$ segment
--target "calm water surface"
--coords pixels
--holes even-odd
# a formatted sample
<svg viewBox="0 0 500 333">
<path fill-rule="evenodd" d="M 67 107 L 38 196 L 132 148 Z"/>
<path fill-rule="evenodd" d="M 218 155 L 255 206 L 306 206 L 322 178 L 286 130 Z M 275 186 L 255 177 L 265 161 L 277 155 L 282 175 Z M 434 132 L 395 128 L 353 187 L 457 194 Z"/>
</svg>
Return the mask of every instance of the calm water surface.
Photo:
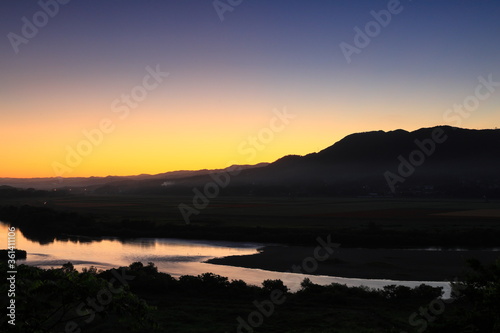
<svg viewBox="0 0 500 333">
<path fill-rule="evenodd" d="M 159 270 L 177 277 L 184 275 L 195 275 L 210 272 L 233 279 L 241 279 L 249 284 L 260 285 L 265 279 L 280 279 L 293 291 L 300 289 L 300 282 L 307 277 L 313 282 L 319 284 L 341 283 L 350 286 L 367 286 L 373 288 L 380 288 L 386 285 L 393 284 L 404 285 L 412 287 L 423 283 L 419 281 L 402 281 L 346 278 L 316 275 L 277 272 L 262 270 L 210 264 L 203 262 L 212 258 L 236 255 L 248 255 L 255 254 L 264 244 L 233 242 L 186 240 L 162 238 L 142 238 L 126 241 L 109 238 L 92 239 L 84 242 L 76 240 L 55 240 L 51 243 L 43 245 L 37 242 L 26 239 L 20 230 L 16 228 L 16 248 L 28 251 L 27 260 L 19 260 L 18 264 L 23 263 L 44 268 L 59 267 L 65 263 L 70 262 L 79 270 L 84 267 L 94 266 L 100 269 L 109 269 L 114 267 L 127 266 L 134 262 L 139 261 L 144 263 L 151 262 L 155 263 Z M 3 244 L 7 244 L 8 224 L 0 222 L 0 233 Z M 429 285 L 444 287 L 445 297 L 449 294 L 450 288 L 447 282 L 424 282 Z"/>
</svg>

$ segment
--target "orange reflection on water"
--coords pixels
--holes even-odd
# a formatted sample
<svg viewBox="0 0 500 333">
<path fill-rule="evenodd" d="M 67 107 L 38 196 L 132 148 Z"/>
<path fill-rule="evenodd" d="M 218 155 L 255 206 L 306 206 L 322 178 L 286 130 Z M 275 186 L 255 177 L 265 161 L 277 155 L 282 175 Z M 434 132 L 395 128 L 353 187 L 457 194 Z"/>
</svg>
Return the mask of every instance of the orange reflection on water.
<svg viewBox="0 0 500 333">
<path fill-rule="evenodd" d="M 27 239 L 20 230 L 16 230 L 16 248 L 28 251 L 26 263 L 46 267 L 52 266 L 57 267 L 66 262 L 72 262 L 77 268 L 93 266 L 104 269 L 121 266 L 127 266 L 136 261 L 149 262 L 201 262 L 211 258 L 235 255 L 247 255 L 256 253 L 258 245 L 252 244 L 241 246 L 226 242 L 210 242 L 169 239 L 161 239 L 145 238 L 123 241 L 116 239 L 87 239 L 87 238 L 67 240 L 56 239 L 48 244 L 43 244 Z M 0 224 L 0 232 L 3 237 L 7 238 L 8 228 L 7 224 Z"/>
</svg>

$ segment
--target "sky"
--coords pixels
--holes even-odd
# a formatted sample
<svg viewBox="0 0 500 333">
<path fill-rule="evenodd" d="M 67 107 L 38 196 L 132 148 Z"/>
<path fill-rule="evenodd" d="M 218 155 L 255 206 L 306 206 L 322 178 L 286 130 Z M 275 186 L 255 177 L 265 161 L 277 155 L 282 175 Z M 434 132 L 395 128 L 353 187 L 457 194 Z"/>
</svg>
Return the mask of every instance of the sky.
<svg viewBox="0 0 500 333">
<path fill-rule="evenodd" d="M 224 168 L 232 164 L 253 164 L 273 161 L 285 155 L 316 153 L 352 133 L 376 130 L 415 129 L 440 125 L 450 125 L 473 129 L 496 128 L 500 122 L 500 2 L 492 0 L 407 0 L 403 1 L 303 0 L 39 0 L 2 0 L 0 6 L 0 177 L 65 177 L 152 174 L 170 171 Z"/>
</svg>

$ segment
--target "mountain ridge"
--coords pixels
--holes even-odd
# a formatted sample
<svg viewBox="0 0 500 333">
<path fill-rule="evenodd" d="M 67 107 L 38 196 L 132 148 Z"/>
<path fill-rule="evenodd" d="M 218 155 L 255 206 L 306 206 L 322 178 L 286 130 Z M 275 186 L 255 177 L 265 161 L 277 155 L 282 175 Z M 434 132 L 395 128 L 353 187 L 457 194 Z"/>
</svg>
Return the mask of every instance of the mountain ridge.
<svg viewBox="0 0 500 333">
<path fill-rule="evenodd" d="M 286 155 L 272 163 L 262 163 L 255 165 L 236 166 L 240 171 L 237 176 L 231 176 L 228 185 L 220 192 L 230 195 L 361 195 L 369 193 L 377 193 L 387 195 L 418 192 L 423 187 L 432 188 L 435 195 L 470 190 L 486 192 L 490 188 L 497 192 L 500 184 L 500 130 L 494 129 L 475 130 L 448 126 L 436 126 L 409 131 L 398 129 L 386 132 L 381 130 L 355 133 L 349 135 L 320 151 L 304 155 Z M 211 174 L 228 174 L 229 168 L 213 170 L 177 171 L 152 175 L 141 175 L 125 177 L 98 177 L 88 178 L 92 191 L 99 193 L 160 194 L 177 194 L 190 195 L 193 189 L 214 181 Z M 71 182 L 70 179 L 64 179 L 60 187 L 78 186 L 78 181 Z M 1 178 L 0 185 L 12 185 Z M 402 163 L 409 171 L 403 172 Z"/>
</svg>

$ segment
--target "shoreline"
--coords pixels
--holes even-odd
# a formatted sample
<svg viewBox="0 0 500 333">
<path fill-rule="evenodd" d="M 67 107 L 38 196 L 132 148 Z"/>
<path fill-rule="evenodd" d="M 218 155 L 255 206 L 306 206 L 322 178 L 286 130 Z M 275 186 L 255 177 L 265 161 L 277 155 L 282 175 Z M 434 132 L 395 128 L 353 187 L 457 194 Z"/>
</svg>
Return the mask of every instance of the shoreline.
<svg viewBox="0 0 500 333">
<path fill-rule="evenodd" d="M 210 259 L 206 263 L 221 265 L 260 269 L 281 272 L 290 272 L 294 266 L 301 269 L 300 273 L 348 278 L 397 280 L 402 281 L 451 281 L 464 276 L 468 270 L 466 260 L 474 258 L 486 265 L 500 259 L 500 252 L 479 250 L 456 251 L 442 250 L 434 251 L 424 250 L 384 249 L 337 248 L 331 256 L 324 261 L 319 261 L 316 269 L 310 273 L 303 265 L 304 259 L 313 257 L 315 247 L 297 246 L 273 246 L 262 247 L 258 253 L 250 255 L 232 256 Z"/>
</svg>

